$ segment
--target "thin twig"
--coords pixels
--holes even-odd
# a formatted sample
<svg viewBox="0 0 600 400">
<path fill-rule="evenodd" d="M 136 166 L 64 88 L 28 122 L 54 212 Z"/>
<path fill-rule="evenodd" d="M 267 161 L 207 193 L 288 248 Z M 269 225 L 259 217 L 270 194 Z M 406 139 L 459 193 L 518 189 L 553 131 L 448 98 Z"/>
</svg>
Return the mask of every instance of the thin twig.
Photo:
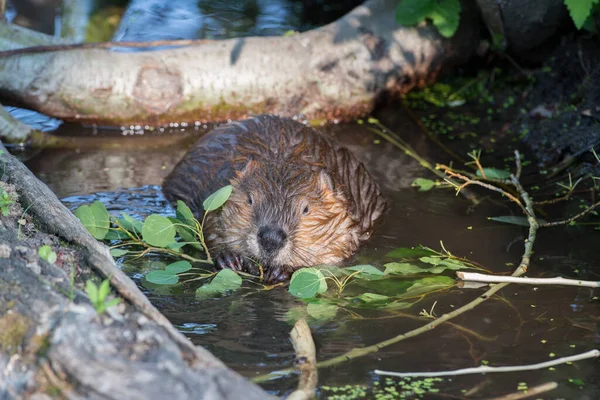
<svg viewBox="0 0 600 400">
<path fill-rule="evenodd" d="M 548 227 L 561 225 L 565 225 L 570 223 L 581 217 L 586 215 L 592 211 L 599 206 L 600 206 L 600 202 L 596 202 L 596 203 L 587 208 L 581 212 L 567 219 L 558 221 L 550 222 L 545 223 L 540 225 L 540 227 Z"/>
<path fill-rule="evenodd" d="M 524 371 L 537 370 L 572 362 L 592 358 L 596 358 L 600 356 L 600 350 L 594 349 L 587 352 L 534 364 L 511 366 L 493 367 L 485 365 L 480 366 L 449 371 L 419 372 L 409 372 L 403 373 L 378 370 L 373 371 L 377 374 L 387 376 L 402 377 L 441 377 L 486 373 L 513 372 Z"/>
<path fill-rule="evenodd" d="M 462 180 L 464 183 L 460 185 L 447 181 L 457 188 L 457 191 L 460 191 L 467 186 L 472 185 L 477 185 L 493 191 L 495 191 L 507 197 L 512 201 L 516 203 L 521 209 L 526 216 L 528 213 L 527 209 L 525 208 L 520 200 L 512 194 L 498 187 L 488 183 L 478 180 L 472 179 L 462 174 L 456 172 L 449 167 L 443 164 L 439 164 L 435 167 L 442 170 L 448 176 Z"/>
<path fill-rule="evenodd" d="M 560 277 L 550 278 L 540 278 L 518 277 L 498 276 L 475 273 L 464 272 L 458 271 L 457 274 L 458 278 L 467 281 L 494 283 L 508 282 L 513 283 L 536 285 L 553 285 L 574 286 L 591 287 L 593 288 L 600 287 L 600 282 L 594 281 L 588 281 L 569 279 Z"/>
</svg>

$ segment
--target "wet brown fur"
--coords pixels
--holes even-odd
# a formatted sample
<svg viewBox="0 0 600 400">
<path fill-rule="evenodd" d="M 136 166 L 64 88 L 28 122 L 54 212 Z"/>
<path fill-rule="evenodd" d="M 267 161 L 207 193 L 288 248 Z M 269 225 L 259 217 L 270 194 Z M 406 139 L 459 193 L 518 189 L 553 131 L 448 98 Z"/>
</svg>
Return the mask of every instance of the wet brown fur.
<svg viewBox="0 0 600 400">
<path fill-rule="evenodd" d="M 228 251 L 261 263 L 266 267 L 284 268 L 289 272 L 301 267 L 326 264 L 339 265 L 356 251 L 362 242 L 370 237 L 374 225 L 385 210 L 385 202 L 378 188 L 363 166 L 351 153 L 332 138 L 292 120 L 268 115 L 264 115 L 218 127 L 199 140 L 165 180 L 163 187 L 167 199 L 171 201 L 182 200 L 187 203 L 198 218 L 202 217 L 202 201 L 218 188 L 231 183 L 233 187 L 232 196 L 221 209 L 206 215 L 205 237 L 213 253 Z M 280 226 L 288 235 L 285 245 L 275 256 L 264 254 L 257 242 L 257 232 L 261 226 Z M 302 213 L 308 205 L 308 214 Z"/>
</svg>

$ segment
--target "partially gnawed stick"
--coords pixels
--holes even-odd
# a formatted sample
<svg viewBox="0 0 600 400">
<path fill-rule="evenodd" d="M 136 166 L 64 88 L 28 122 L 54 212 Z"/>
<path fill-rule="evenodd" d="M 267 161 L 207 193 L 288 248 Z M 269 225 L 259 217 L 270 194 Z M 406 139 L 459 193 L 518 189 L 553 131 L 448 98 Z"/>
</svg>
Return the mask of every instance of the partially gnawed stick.
<svg viewBox="0 0 600 400">
<path fill-rule="evenodd" d="M 292 341 L 296 354 L 295 365 L 296 370 L 300 373 L 299 383 L 297 389 L 286 398 L 289 400 L 305 400 L 314 398 L 318 379 L 315 344 L 312 338 L 310 328 L 304 319 L 298 320 L 290 333 L 290 337 Z"/>
<path fill-rule="evenodd" d="M 600 287 L 600 282 L 594 281 L 589 281 L 561 278 L 563 277 L 545 278 L 513 277 L 514 276 L 497 276 L 478 273 L 463 272 L 459 272 L 456 273 L 459 279 L 466 281 L 476 282 L 497 283 L 514 283 L 536 285 L 552 285 L 575 286 L 591 287 L 593 288 Z"/>
</svg>

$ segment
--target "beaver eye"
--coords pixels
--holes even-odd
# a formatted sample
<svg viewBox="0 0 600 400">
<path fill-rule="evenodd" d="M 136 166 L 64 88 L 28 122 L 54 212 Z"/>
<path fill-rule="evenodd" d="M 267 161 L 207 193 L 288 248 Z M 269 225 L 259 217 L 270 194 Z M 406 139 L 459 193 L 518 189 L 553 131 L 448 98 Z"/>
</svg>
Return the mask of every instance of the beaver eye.
<svg viewBox="0 0 600 400">
<path fill-rule="evenodd" d="M 253 204 L 253 200 L 250 194 L 248 194 L 247 197 L 247 204 L 251 205 Z"/>
<path fill-rule="evenodd" d="M 303 208 L 302 213 L 303 215 L 307 215 L 309 211 L 309 206 L 307 205 Z"/>
</svg>

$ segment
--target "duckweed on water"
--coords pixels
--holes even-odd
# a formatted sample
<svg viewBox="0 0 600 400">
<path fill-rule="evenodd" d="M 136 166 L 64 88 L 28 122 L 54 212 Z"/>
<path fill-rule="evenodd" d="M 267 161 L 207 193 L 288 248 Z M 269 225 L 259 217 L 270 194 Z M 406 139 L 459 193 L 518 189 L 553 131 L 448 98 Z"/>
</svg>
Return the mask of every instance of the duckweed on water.
<svg viewBox="0 0 600 400">
<path fill-rule="evenodd" d="M 442 378 L 425 378 L 421 379 L 405 378 L 398 380 L 387 378 L 383 381 L 375 381 L 371 387 L 363 385 L 349 385 L 338 387 L 322 386 L 321 391 L 325 398 L 331 400 L 344 400 L 367 399 L 388 400 L 416 398 L 423 399 L 428 395 L 440 392 L 440 389 L 436 387 L 436 383 L 444 381 Z"/>
</svg>

